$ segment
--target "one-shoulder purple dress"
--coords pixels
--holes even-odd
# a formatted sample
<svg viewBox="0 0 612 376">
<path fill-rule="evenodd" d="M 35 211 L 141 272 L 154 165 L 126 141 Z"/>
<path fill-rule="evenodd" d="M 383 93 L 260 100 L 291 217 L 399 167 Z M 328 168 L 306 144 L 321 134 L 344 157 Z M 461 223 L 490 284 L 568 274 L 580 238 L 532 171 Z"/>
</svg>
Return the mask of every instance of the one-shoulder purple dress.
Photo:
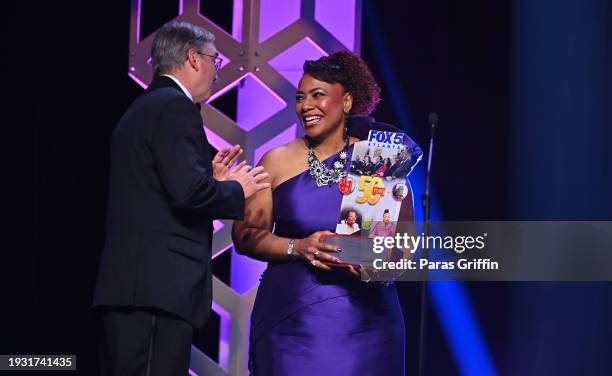
<svg viewBox="0 0 612 376">
<path fill-rule="evenodd" d="M 339 271 L 328 272 L 319 270 L 302 261 L 269 264 L 261 279 L 251 319 L 249 368 L 252 376 L 373 375 L 404 376 L 405 334 L 404 321 L 395 286 L 383 286 L 379 284 L 368 284 Z M 339 214 L 342 198 L 336 184 L 320 188 L 306 171 L 280 184 L 273 192 L 275 232 L 279 236 L 291 238 L 304 238 L 316 231 L 325 230 L 333 231 Z M 337 154 L 324 161 L 328 167 L 337 159 Z"/>
</svg>

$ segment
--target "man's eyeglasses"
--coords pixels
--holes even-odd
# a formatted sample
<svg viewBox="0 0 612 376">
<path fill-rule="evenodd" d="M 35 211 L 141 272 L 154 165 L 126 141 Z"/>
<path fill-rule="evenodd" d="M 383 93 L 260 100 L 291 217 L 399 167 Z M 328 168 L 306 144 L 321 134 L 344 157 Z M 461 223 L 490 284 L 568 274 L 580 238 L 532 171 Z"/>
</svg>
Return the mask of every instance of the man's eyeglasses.
<svg viewBox="0 0 612 376">
<path fill-rule="evenodd" d="M 206 54 L 201 52 L 197 51 L 198 54 L 205 56 L 212 57 L 213 59 L 213 63 L 215 67 L 216 71 L 219 71 L 221 67 L 223 60 L 224 59 L 215 55 Z"/>
</svg>

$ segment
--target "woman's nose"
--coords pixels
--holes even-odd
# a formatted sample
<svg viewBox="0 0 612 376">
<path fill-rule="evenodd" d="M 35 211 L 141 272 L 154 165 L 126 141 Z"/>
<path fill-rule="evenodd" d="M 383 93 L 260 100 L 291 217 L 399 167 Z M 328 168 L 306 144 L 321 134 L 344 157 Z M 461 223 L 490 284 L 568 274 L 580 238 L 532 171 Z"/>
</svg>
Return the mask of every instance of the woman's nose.
<svg viewBox="0 0 612 376">
<path fill-rule="evenodd" d="M 302 112 L 306 112 L 307 111 L 314 108 L 314 106 L 312 103 L 311 99 L 308 97 L 306 97 L 302 103 Z"/>
</svg>

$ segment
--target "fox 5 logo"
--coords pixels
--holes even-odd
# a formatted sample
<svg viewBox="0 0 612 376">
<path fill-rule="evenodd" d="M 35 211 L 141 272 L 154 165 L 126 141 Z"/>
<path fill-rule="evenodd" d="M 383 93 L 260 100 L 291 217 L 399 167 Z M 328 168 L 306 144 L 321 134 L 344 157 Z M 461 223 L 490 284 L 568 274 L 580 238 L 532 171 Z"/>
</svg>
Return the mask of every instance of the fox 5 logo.
<svg viewBox="0 0 612 376">
<path fill-rule="evenodd" d="M 403 134 L 394 132 L 382 131 L 370 130 L 369 134 L 368 141 L 372 142 L 372 141 L 380 143 L 385 143 L 392 144 L 396 145 L 403 144 Z"/>
</svg>

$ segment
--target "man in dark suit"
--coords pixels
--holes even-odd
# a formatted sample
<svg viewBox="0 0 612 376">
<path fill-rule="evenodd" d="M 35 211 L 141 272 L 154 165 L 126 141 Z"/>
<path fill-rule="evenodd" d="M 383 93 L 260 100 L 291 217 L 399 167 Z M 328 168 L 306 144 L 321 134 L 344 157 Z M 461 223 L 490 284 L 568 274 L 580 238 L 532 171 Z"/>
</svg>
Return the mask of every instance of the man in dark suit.
<svg viewBox="0 0 612 376">
<path fill-rule="evenodd" d="M 209 97 L 212 83 L 216 78 L 220 64 L 212 33 L 188 23 L 171 21 L 158 31 L 152 46 L 152 57 L 155 77 L 151 85 L 128 109 L 112 134 L 106 236 L 93 305 L 101 315 L 104 328 L 102 339 L 102 374 L 111 375 L 187 375 L 193 328 L 203 326 L 211 307 L 211 252 L 213 219 L 243 219 L 244 200 L 259 190 L 269 188 L 269 184 L 261 182 L 268 176 L 261 167 L 252 168 L 243 162 L 234 168 L 230 168 L 242 151 L 238 145 L 220 151 L 212 161 L 199 110 L 199 102 Z"/>
<path fill-rule="evenodd" d="M 406 151 L 402 151 L 398 157 L 395 163 L 385 172 L 384 177 L 388 180 L 392 180 L 398 178 L 405 178 L 410 172 L 413 166 L 416 162 L 412 162 L 412 154 Z M 417 151 L 420 152 L 420 147 Z"/>
<path fill-rule="evenodd" d="M 404 178 L 408 175 L 411 170 L 414 163 L 412 161 L 412 154 L 406 151 L 402 151 L 400 157 L 401 161 L 396 167 L 390 175 L 393 178 Z"/>
</svg>

